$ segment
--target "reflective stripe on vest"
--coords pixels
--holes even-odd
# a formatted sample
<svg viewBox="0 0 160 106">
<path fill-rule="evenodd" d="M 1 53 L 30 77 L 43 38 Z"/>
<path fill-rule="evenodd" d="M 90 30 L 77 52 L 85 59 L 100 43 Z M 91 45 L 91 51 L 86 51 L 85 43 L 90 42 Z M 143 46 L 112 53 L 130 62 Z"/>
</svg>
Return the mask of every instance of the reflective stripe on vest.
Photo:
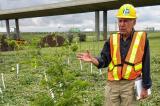
<svg viewBox="0 0 160 106">
<path fill-rule="evenodd" d="M 129 63 L 134 63 L 135 57 L 136 59 L 136 55 L 140 42 L 141 38 L 143 34 L 143 32 L 138 32 L 138 35 L 137 33 L 136 37 L 132 50 L 131 55 L 129 61 Z M 123 77 L 123 78 L 128 79 L 129 79 L 130 73 L 131 75 L 131 70 L 133 66 L 129 65 L 127 65 L 126 71 Z M 135 71 L 141 68 L 142 68 L 142 63 L 135 66 Z"/>
<path fill-rule="evenodd" d="M 112 71 L 114 67 L 114 64 L 111 62 L 113 61 L 111 61 L 108 67 L 110 71 Z"/>
<path fill-rule="evenodd" d="M 114 64 L 117 64 L 117 55 L 116 57 L 118 46 L 118 39 L 117 34 L 114 34 L 113 37 L 113 47 L 114 45 L 113 58 L 112 56 Z M 114 67 L 113 70 L 113 76 L 115 80 L 119 80 L 118 75 L 118 74 L 117 70 L 118 72 L 117 67 Z"/>
<path fill-rule="evenodd" d="M 111 58 L 112 56 L 112 61 L 110 63 L 108 67 L 108 72 L 109 70 L 108 74 L 109 72 L 108 76 L 109 75 L 108 79 L 111 80 L 120 80 L 121 76 L 120 74 L 119 76 L 119 72 L 122 70 L 118 67 L 114 65 L 122 64 L 121 63 L 121 59 L 122 58 L 117 58 L 117 55 L 120 57 L 120 52 L 119 54 L 120 45 L 119 47 L 120 42 L 119 44 L 120 40 L 119 42 L 120 37 L 121 36 L 117 34 L 113 34 L 111 39 L 110 39 L 112 44 L 110 45 L 112 48 L 112 53 Z"/>
<path fill-rule="evenodd" d="M 139 70 L 142 69 L 142 62 L 138 63 L 140 64 L 136 64 L 134 67 L 136 72 L 137 71 Z"/>
</svg>

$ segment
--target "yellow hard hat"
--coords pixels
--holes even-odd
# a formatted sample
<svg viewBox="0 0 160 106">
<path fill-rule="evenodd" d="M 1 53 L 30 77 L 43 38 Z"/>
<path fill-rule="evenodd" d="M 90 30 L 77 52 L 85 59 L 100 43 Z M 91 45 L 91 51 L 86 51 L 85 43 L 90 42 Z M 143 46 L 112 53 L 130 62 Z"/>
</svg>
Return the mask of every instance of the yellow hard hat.
<svg viewBox="0 0 160 106">
<path fill-rule="evenodd" d="M 137 18 L 136 13 L 136 11 L 133 5 L 129 4 L 125 4 L 123 5 L 122 5 L 118 11 L 117 15 L 115 16 L 118 18 L 133 18 L 131 19 Z"/>
</svg>

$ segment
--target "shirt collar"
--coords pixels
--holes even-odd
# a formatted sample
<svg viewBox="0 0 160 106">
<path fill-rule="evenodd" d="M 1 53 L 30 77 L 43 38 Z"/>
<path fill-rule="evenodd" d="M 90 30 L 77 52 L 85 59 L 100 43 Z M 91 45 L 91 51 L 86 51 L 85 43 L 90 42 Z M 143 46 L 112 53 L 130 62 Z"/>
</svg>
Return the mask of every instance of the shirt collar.
<svg viewBox="0 0 160 106">
<path fill-rule="evenodd" d="M 131 35 L 127 38 L 127 40 L 130 39 L 132 39 L 135 31 L 135 29 L 132 29 Z M 122 40 L 122 36 L 120 36 L 121 38 Z"/>
</svg>

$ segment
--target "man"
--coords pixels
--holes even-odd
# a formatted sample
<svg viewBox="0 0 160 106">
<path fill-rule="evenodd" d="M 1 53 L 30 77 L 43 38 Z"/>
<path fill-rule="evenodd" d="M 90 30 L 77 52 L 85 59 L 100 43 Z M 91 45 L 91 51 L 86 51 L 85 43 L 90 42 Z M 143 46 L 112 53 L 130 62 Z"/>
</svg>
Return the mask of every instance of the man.
<svg viewBox="0 0 160 106">
<path fill-rule="evenodd" d="M 141 93 L 141 99 L 143 99 L 147 97 L 148 96 L 147 91 L 151 86 L 150 69 L 150 61 L 149 46 L 149 42 L 147 38 L 147 36 L 145 32 L 137 32 L 133 29 L 136 23 L 136 19 L 137 17 L 135 8 L 130 4 L 124 4 L 119 9 L 117 14 L 119 30 L 120 31 L 115 34 L 111 34 L 110 37 L 109 41 L 105 43 L 100 57 L 94 58 L 89 52 L 85 53 L 81 53 L 77 55 L 77 58 L 84 61 L 93 63 L 93 64 L 99 68 L 108 67 L 108 79 L 106 89 L 107 101 L 107 105 L 110 106 L 130 106 L 134 105 L 134 87 L 135 81 L 137 78 L 142 77 L 143 87 L 143 89 Z"/>
</svg>

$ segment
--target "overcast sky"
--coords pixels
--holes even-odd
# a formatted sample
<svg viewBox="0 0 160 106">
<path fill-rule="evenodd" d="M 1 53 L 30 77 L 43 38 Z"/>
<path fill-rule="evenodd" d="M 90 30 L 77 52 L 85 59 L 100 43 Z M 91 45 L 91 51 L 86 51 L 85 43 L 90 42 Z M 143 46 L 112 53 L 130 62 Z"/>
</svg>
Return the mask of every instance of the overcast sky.
<svg viewBox="0 0 160 106">
<path fill-rule="evenodd" d="M 51 32 L 56 31 L 67 31 L 71 28 L 74 27 L 78 28 L 83 31 L 86 30 L 94 30 L 95 22 L 95 16 L 94 18 L 95 13 L 93 12 L 89 12 L 91 13 L 72 14 L 70 15 L 50 16 L 44 17 L 32 18 L 20 19 L 19 21 L 20 27 L 20 31 L 24 32 L 28 31 L 33 32 L 38 32 L 42 31 L 46 32 L 47 31 Z M 135 27 L 135 29 L 139 30 L 143 29 L 147 27 L 155 27 L 155 29 L 160 30 L 160 14 L 159 9 L 160 11 L 160 6 L 151 6 L 149 7 L 144 7 L 136 8 L 138 16 L 137 23 Z M 66 1 L 68 0 L 0 0 L 0 9 L 3 10 L 8 9 L 12 9 L 24 7 L 33 6 L 37 5 L 54 3 Z M 115 24 L 117 20 L 116 21 L 115 15 L 117 11 L 118 10 L 110 10 L 112 11 L 108 11 L 108 20 L 107 18 L 108 24 L 108 30 L 114 30 L 116 29 L 116 25 Z M 2 21 L 0 25 L 0 31 L 4 30 L 5 28 L 5 21 Z M 103 29 L 102 18 L 102 12 L 100 12 L 100 27 L 101 31 Z M 14 27 L 14 21 L 12 20 L 10 21 L 11 27 Z"/>
</svg>

